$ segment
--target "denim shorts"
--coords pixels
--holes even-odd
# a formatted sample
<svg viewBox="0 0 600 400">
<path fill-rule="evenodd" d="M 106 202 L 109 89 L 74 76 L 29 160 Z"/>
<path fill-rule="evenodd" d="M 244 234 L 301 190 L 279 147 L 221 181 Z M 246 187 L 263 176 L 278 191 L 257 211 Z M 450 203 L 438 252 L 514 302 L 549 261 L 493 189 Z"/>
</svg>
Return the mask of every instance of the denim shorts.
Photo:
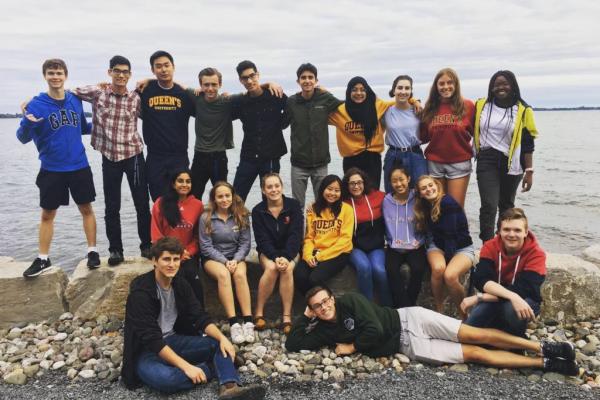
<svg viewBox="0 0 600 400">
<path fill-rule="evenodd" d="M 436 178 L 456 179 L 471 175 L 472 169 L 472 163 L 470 159 L 462 162 L 452 163 L 441 163 L 429 160 L 427 161 L 429 173 L 432 176 Z"/>
<path fill-rule="evenodd" d="M 459 249 L 458 248 L 455 254 L 462 254 L 466 256 L 470 259 L 473 264 L 475 260 L 475 249 L 473 244 L 470 245 Z M 443 253 L 444 253 L 444 251 L 436 246 L 432 241 L 427 247 L 427 253 L 431 252 L 429 251 L 437 250 Z"/>
</svg>

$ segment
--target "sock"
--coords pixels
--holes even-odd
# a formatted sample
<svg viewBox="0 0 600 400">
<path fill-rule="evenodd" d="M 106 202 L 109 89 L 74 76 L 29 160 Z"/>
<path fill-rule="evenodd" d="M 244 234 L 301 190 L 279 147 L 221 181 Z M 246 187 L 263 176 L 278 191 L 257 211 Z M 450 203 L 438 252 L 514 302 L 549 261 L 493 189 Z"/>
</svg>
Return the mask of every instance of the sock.
<svg viewBox="0 0 600 400">
<path fill-rule="evenodd" d="M 39 258 L 42 260 L 48 260 L 49 256 L 48 258 L 48 254 L 39 254 L 38 257 Z"/>
<path fill-rule="evenodd" d="M 237 316 L 233 316 L 235 317 L 232 317 L 228 319 L 230 326 L 232 326 L 234 324 L 239 322 L 239 318 Z"/>
<path fill-rule="evenodd" d="M 248 316 L 243 316 L 243 322 L 246 323 L 248 322 L 252 322 L 252 316 L 250 315 Z"/>
<path fill-rule="evenodd" d="M 88 253 L 93 251 L 94 252 L 98 252 L 98 251 L 96 246 L 88 246 Z"/>
</svg>

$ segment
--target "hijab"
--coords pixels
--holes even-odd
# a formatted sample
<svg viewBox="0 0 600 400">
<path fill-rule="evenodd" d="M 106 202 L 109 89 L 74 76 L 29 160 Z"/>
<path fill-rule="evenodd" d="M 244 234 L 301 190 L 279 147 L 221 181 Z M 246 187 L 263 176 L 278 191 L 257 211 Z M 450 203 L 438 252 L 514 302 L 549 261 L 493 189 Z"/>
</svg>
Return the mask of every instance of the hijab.
<svg viewBox="0 0 600 400">
<path fill-rule="evenodd" d="M 376 99 L 376 96 L 374 92 L 363 77 L 356 76 L 349 81 L 347 86 L 345 106 L 348 113 L 354 122 L 358 122 L 363 126 L 366 146 L 369 146 L 377 128 L 378 121 L 375 103 Z M 361 103 L 355 103 L 351 98 L 352 89 L 359 83 L 364 86 L 366 93 L 366 99 Z"/>
</svg>

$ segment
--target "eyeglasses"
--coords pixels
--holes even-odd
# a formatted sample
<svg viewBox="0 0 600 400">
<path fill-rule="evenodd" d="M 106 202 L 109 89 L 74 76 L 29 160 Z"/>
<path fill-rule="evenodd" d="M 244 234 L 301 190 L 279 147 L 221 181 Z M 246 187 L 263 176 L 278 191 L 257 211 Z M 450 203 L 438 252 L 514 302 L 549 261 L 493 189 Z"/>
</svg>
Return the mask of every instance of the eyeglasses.
<svg viewBox="0 0 600 400">
<path fill-rule="evenodd" d="M 359 181 L 351 181 L 349 182 L 349 186 L 355 187 L 360 186 L 362 186 L 364 183 L 365 182 L 361 180 Z"/>
<path fill-rule="evenodd" d="M 114 68 L 110 71 L 114 74 L 118 76 L 119 75 L 125 76 L 129 76 L 131 72 L 132 71 L 127 70 L 123 70 Z"/>
<path fill-rule="evenodd" d="M 329 296 L 322 301 L 314 304 L 311 307 L 312 310 L 318 312 L 322 310 L 325 306 L 330 306 L 333 300 L 333 296 Z"/>
<path fill-rule="evenodd" d="M 256 79 L 258 75 L 258 73 L 252 73 L 252 74 L 244 76 L 240 76 L 240 80 L 243 82 L 247 82 L 251 80 L 253 80 L 252 81 Z"/>
</svg>

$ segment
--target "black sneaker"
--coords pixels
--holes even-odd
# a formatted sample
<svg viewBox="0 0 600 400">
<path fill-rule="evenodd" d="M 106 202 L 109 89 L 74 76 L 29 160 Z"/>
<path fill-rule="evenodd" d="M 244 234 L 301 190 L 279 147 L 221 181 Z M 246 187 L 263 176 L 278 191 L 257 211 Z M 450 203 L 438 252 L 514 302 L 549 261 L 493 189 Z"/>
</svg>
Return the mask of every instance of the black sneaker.
<svg viewBox="0 0 600 400">
<path fill-rule="evenodd" d="M 227 383 L 221 386 L 219 390 L 218 399 L 221 400 L 259 400 L 263 399 L 266 393 L 266 389 L 262 386 L 256 385 L 239 386 L 234 382 L 232 383 Z"/>
<path fill-rule="evenodd" d="M 53 268 L 51 262 L 49 258 L 44 260 L 38 257 L 33 262 L 23 273 L 23 276 L 26 278 L 35 277 L 52 269 Z"/>
<path fill-rule="evenodd" d="M 90 251 L 87 256 L 87 265 L 89 269 L 97 269 L 100 265 L 100 258 L 98 252 L 92 251 Z"/>
<path fill-rule="evenodd" d="M 569 342 L 556 342 L 542 341 L 541 349 L 543 357 L 554 359 L 559 358 L 569 361 L 575 361 L 575 352 L 574 345 Z"/>
<path fill-rule="evenodd" d="M 108 260 L 108 264 L 111 266 L 115 266 L 123 262 L 124 260 L 123 252 L 118 250 L 114 250 L 116 251 L 111 251 Z"/>
<path fill-rule="evenodd" d="M 141 251 L 141 256 L 143 257 L 151 260 L 152 258 L 151 252 L 151 248 L 149 247 L 145 248 L 142 248 Z"/>
<path fill-rule="evenodd" d="M 543 370 L 547 372 L 554 372 L 570 376 L 577 376 L 579 373 L 579 368 L 574 361 L 569 361 L 560 359 L 543 358 Z"/>
</svg>

